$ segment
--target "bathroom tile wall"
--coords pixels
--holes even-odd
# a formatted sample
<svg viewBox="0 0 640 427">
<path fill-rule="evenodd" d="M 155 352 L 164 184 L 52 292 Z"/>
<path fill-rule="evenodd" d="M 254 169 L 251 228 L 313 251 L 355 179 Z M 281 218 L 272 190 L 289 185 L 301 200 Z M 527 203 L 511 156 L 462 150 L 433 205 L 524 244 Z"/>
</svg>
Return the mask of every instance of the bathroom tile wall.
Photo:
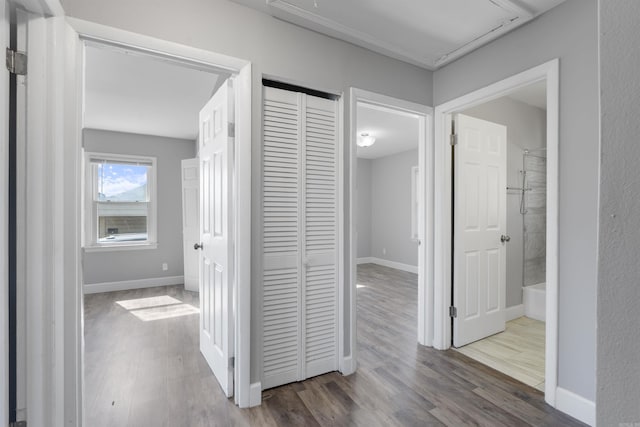
<svg viewBox="0 0 640 427">
<path fill-rule="evenodd" d="M 524 235 L 524 285 L 527 286 L 545 282 L 546 264 L 546 159 L 542 157 L 527 155 L 524 163 L 526 172 L 527 186 L 531 190 L 526 192 L 525 196 Z"/>
</svg>

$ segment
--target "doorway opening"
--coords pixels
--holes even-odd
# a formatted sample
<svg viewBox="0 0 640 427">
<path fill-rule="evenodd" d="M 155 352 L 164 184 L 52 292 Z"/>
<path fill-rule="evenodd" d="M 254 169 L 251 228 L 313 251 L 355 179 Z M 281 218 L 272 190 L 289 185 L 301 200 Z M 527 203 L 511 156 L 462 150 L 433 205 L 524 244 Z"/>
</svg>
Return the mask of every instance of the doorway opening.
<svg viewBox="0 0 640 427">
<path fill-rule="evenodd" d="M 439 202 L 436 239 L 434 295 L 434 346 L 438 348 L 461 347 L 461 351 L 499 370 L 502 362 L 509 359 L 525 370 L 503 367 L 507 374 L 545 392 L 545 401 L 554 407 L 557 378 L 557 295 L 558 125 L 558 61 L 554 60 L 437 107 L 436 112 L 436 158 L 443 162 L 436 162 L 436 198 Z M 514 333 L 520 337 L 530 335 L 528 342 L 503 347 L 500 355 L 479 354 L 478 348 L 486 349 L 496 342 L 505 342 Z M 524 354 L 518 346 L 530 348 L 538 356 Z"/>
<path fill-rule="evenodd" d="M 460 352 L 541 391 L 544 391 L 545 324 L 546 206 L 546 81 L 540 81 L 520 88 L 499 98 L 465 110 L 454 118 L 459 147 L 454 158 L 454 175 L 457 179 L 454 185 L 454 266 L 454 287 L 452 296 L 453 306 L 458 308 L 457 318 L 453 318 L 453 346 Z M 471 168 L 476 168 L 475 155 L 467 156 L 466 150 L 475 138 L 495 127 L 504 133 L 503 153 L 494 153 L 496 170 L 501 172 L 505 181 L 493 181 L 497 185 L 494 206 L 490 206 L 491 191 L 468 187 L 482 181 L 477 176 L 470 182 Z M 484 211 L 495 212 L 498 226 L 482 245 L 474 247 L 463 239 L 473 239 L 484 219 L 472 214 L 474 209 L 485 205 Z M 475 267 L 478 251 L 485 251 L 487 270 L 502 270 L 493 283 L 472 283 L 471 267 Z M 494 308 L 504 305 L 504 310 L 493 310 L 500 318 L 495 326 L 481 316 L 491 316 L 478 308 L 475 315 L 463 312 L 463 308 L 481 305 L 481 301 L 491 301 L 492 296 L 496 298 Z M 470 328 L 461 321 L 465 314 L 472 319 L 475 328 Z M 477 191 L 478 199 L 472 194 L 465 198 L 470 191 Z M 468 276 L 463 277 L 458 269 L 464 270 Z M 480 150 L 490 150 L 488 146 L 480 146 Z M 468 203 L 477 200 L 479 204 L 472 206 Z M 491 257 L 503 251 L 502 257 Z M 498 262 L 492 265 L 491 258 Z"/>
<path fill-rule="evenodd" d="M 217 388 L 216 379 L 204 354 L 200 331 L 207 305 L 200 297 L 197 286 L 185 286 L 185 276 L 194 276 L 189 269 L 200 264 L 193 245 L 201 240 L 191 237 L 190 252 L 174 242 L 184 242 L 183 214 L 182 161 L 195 158 L 199 153 L 199 112 L 230 76 L 229 71 L 205 67 L 198 67 L 96 42 L 85 42 L 84 51 L 82 146 L 84 154 L 83 252 L 85 421 L 91 425 L 118 425 L 152 423 L 176 417 L 175 424 L 191 418 L 189 413 L 180 412 L 177 397 L 187 381 L 196 384 L 196 394 L 203 394 L 209 388 Z M 188 210 L 198 209 L 190 199 Z"/>
<path fill-rule="evenodd" d="M 366 364 L 371 342 L 367 328 L 383 318 L 367 309 L 360 311 L 358 307 L 375 307 L 391 319 L 395 315 L 398 324 L 405 324 L 405 328 L 390 333 L 389 337 L 403 335 L 411 348 L 417 342 L 430 346 L 430 329 L 424 315 L 427 301 L 431 300 L 426 290 L 431 252 L 431 231 L 427 217 L 432 205 L 426 191 L 432 181 L 432 172 L 428 166 L 431 155 L 428 132 L 432 110 L 428 107 L 352 88 L 351 95 L 350 198 L 351 226 L 351 314 L 355 319 L 356 313 L 362 317 L 358 325 L 359 334 L 351 330 L 352 367 L 355 371 L 355 362 Z M 417 319 L 416 330 L 410 325 Z M 359 298 L 365 303 L 357 305 Z M 363 356 L 357 358 L 359 350 Z"/>
</svg>

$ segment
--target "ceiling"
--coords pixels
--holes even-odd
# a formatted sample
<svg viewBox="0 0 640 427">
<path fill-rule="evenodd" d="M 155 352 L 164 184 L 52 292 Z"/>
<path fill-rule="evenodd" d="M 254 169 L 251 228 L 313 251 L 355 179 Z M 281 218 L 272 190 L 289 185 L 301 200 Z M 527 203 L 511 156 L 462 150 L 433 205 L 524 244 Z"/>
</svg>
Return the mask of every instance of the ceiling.
<svg viewBox="0 0 640 427">
<path fill-rule="evenodd" d="M 510 98 L 544 110 L 546 110 L 546 81 L 542 81 L 531 84 L 519 89 L 516 91 L 507 95 Z"/>
<path fill-rule="evenodd" d="M 225 80 L 227 76 L 192 68 L 186 65 L 159 59 L 155 57 L 133 53 L 106 47 L 88 46 L 86 50 L 84 122 L 82 127 L 89 128 L 168 137 L 195 140 L 198 134 L 198 113 L 220 84 Z"/>
<path fill-rule="evenodd" d="M 357 157 L 367 159 L 375 159 L 418 148 L 419 140 L 419 119 L 415 116 L 410 115 L 366 104 L 358 104 L 357 111 L 357 134 L 367 133 L 377 139 L 371 147 L 357 147 Z"/>
<path fill-rule="evenodd" d="M 336 38 L 341 39 L 391 57 L 429 69 L 434 70 L 491 41 L 527 22 L 563 2 L 564 0 L 353 0 L 346 1 L 325 0 L 232 0 L 271 15 L 275 17 Z"/>
</svg>

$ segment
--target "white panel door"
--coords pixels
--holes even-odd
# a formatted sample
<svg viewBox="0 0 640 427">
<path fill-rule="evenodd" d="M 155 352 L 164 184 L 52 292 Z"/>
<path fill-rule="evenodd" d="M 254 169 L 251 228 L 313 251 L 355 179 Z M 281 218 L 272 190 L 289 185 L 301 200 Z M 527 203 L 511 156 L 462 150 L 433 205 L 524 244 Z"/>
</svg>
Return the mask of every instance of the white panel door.
<svg viewBox="0 0 640 427">
<path fill-rule="evenodd" d="M 200 242 L 199 217 L 199 159 L 182 159 L 182 211 L 183 233 L 184 285 L 186 290 L 197 292 L 199 291 L 199 255 L 194 249 L 194 244 Z"/>
<path fill-rule="evenodd" d="M 304 379 L 338 369 L 338 280 L 337 273 L 338 216 L 337 189 L 338 172 L 337 163 L 337 102 L 307 95 L 303 99 L 304 103 L 303 152 L 304 166 L 303 187 L 304 212 L 302 228 L 303 232 L 303 274 L 304 284 L 302 288 L 304 336 L 303 342 L 304 362 L 303 370 Z"/>
<path fill-rule="evenodd" d="M 233 140 L 228 131 L 233 121 L 233 93 L 228 79 L 219 89 L 200 112 L 199 154 L 200 174 L 200 246 L 199 269 L 200 297 L 200 349 L 227 397 L 233 395 L 233 367 L 231 359 L 233 355 L 233 248 L 233 208 L 232 204 Z"/>
<path fill-rule="evenodd" d="M 501 242 L 501 236 L 506 233 L 506 138 L 507 130 L 504 126 L 458 114 L 455 119 L 455 126 L 459 141 L 455 147 L 454 204 L 454 288 L 453 303 L 457 310 L 457 315 L 454 319 L 454 346 L 458 347 L 505 330 L 506 266 L 506 242 Z"/>
</svg>

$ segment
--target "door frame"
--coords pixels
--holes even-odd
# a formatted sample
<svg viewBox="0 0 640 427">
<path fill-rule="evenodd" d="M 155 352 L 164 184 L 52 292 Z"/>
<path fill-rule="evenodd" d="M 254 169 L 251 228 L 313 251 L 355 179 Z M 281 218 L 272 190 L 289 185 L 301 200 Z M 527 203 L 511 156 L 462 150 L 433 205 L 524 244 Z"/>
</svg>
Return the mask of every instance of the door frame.
<svg viewBox="0 0 640 427">
<path fill-rule="evenodd" d="M 445 350 L 451 346 L 452 329 L 448 309 L 451 305 L 452 261 L 452 207 L 451 203 L 452 187 L 451 177 L 452 169 L 452 161 L 449 138 L 452 116 L 467 109 L 501 97 L 518 88 L 543 80 L 547 82 L 547 202 L 546 263 L 545 401 L 552 406 L 556 406 L 557 371 L 558 361 L 558 177 L 559 111 L 559 59 L 552 60 L 442 104 L 435 107 L 435 197 L 436 205 L 435 218 L 434 285 L 433 292 L 434 296 L 433 317 L 434 327 L 433 344 L 436 349 Z"/>
<path fill-rule="evenodd" d="M 421 345 L 432 346 L 433 328 L 430 308 L 433 304 L 433 209 L 434 205 L 433 190 L 434 175 L 433 162 L 434 157 L 433 130 L 433 108 L 423 105 L 352 87 L 350 91 L 350 103 L 349 107 L 350 129 L 348 154 L 349 170 L 349 245 L 348 249 L 349 259 L 349 309 L 350 341 L 351 355 L 345 358 L 345 374 L 355 372 L 357 363 L 357 329 L 356 325 L 357 311 L 357 232 L 355 224 L 357 165 L 357 106 L 361 104 L 392 110 L 401 113 L 417 116 L 419 123 L 419 164 L 421 187 L 419 195 L 418 238 L 421 243 L 418 248 L 419 279 L 418 284 L 418 293 L 417 340 Z"/>
<path fill-rule="evenodd" d="M 8 222 L 9 206 L 8 208 L 9 170 L 8 138 L 9 134 L 9 72 L 5 66 L 0 71 L 0 101 L 0 131 L 2 135 L 0 150 L 0 180 L 3 189 L 0 195 L 0 303 L 1 311 L 0 324 L 0 422 L 8 426 L 10 416 L 9 399 L 9 350 L 14 351 L 9 348 L 9 327 L 8 256 L 8 241 L 9 237 Z M 9 47 L 9 4 L 7 0 L 1 0 L 0 5 L 0 46 Z"/>
<path fill-rule="evenodd" d="M 236 111 L 235 206 L 248 206 L 251 202 L 251 107 L 252 73 L 249 61 L 81 20 L 57 16 L 33 21 L 34 37 L 30 37 L 32 55 L 29 61 L 30 69 L 47 72 L 34 74 L 31 80 L 27 122 L 28 131 L 32 133 L 30 170 L 38 187 L 28 193 L 29 203 L 43 208 L 27 211 L 27 229 L 45 231 L 39 240 L 44 242 L 42 253 L 28 261 L 27 270 L 34 269 L 31 285 L 33 290 L 26 298 L 32 309 L 26 314 L 35 332 L 28 335 L 42 355 L 32 354 L 27 361 L 27 368 L 32 374 L 28 408 L 34 423 L 84 425 L 83 390 L 84 352 L 83 329 L 83 299 L 81 234 L 82 194 L 81 132 L 83 109 L 82 77 L 84 41 L 91 41 L 134 50 L 197 66 L 227 70 L 235 77 Z M 238 261 L 235 265 L 235 365 L 234 380 L 236 385 L 235 402 L 242 408 L 260 403 L 250 392 L 250 269 L 240 268 Z M 235 259 L 248 266 L 251 261 L 251 217 L 248 209 L 236 212 Z M 57 189 L 52 198 L 47 196 L 49 187 Z M 43 163 L 45 167 L 37 169 L 38 163 Z"/>
</svg>

